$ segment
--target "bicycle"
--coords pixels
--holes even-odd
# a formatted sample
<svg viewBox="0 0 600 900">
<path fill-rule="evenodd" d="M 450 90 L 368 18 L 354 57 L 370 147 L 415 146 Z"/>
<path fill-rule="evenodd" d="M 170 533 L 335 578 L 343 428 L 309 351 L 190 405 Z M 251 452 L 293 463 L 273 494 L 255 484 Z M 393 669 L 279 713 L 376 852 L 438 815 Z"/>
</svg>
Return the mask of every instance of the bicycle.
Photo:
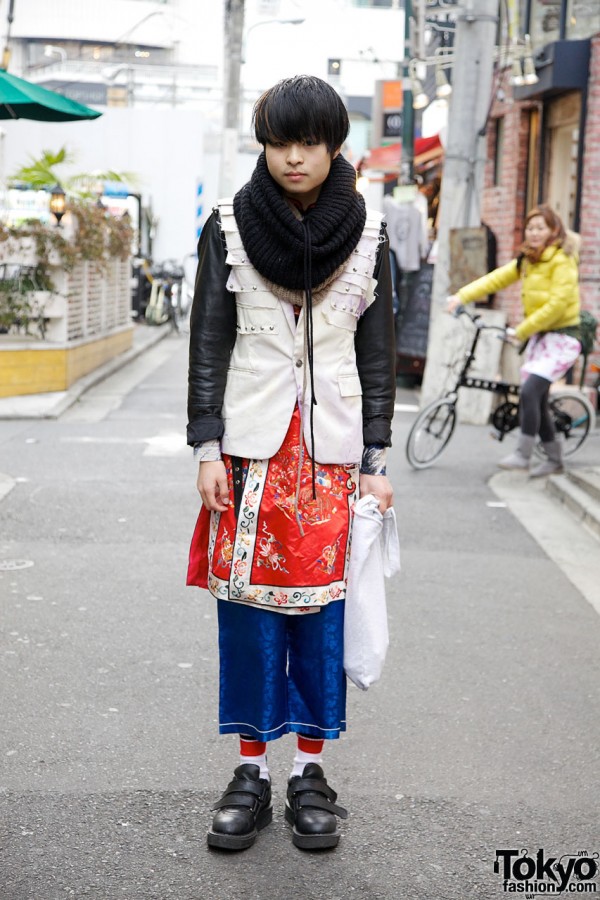
<svg viewBox="0 0 600 900">
<path fill-rule="evenodd" d="M 454 432 L 457 420 L 458 388 L 485 390 L 498 395 L 504 399 L 490 416 L 495 430 L 494 436 L 501 442 L 507 434 L 518 426 L 518 418 L 520 386 L 504 381 L 470 377 L 468 373 L 475 359 L 477 345 L 483 330 L 495 330 L 501 332 L 505 340 L 506 328 L 485 324 L 479 315 L 472 315 L 460 306 L 455 315 L 464 315 L 474 324 L 474 334 L 454 384 L 445 394 L 425 407 L 418 415 L 409 432 L 406 447 L 406 456 L 411 466 L 417 470 L 427 468 L 437 459 L 447 447 Z M 595 415 L 592 403 L 583 395 L 570 390 L 551 394 L 549 402 L 557 434 L 563 435 L 564 443 L 563 456 L 571 456 L 578 451 L 585 441 L 593 424 Z M 545 455 L 539 441 L 535 448 L 536 454 L 541 457 Z"/>
<path fill-rule="evenodd" d="M 162 325 L 169 321 L 175 331 L 180 332 L 184 321 L 189 310 L 189 293 L 186 288 L 185 268 L 173 260 L 167 260 L 161 264 L 150 268 L 146 264 L 142 264 L 144 273 L 151 284 L 150 299 L 145 311 L 145 318 L 148 323 L 154 325 Z"/>
</svg>

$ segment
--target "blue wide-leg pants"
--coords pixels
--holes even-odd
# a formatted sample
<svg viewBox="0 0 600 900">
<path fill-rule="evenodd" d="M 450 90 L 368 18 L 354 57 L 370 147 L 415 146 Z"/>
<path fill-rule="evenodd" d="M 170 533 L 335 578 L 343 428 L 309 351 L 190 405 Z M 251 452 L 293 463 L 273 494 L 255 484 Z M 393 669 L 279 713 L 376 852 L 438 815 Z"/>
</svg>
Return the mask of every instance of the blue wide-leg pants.
<svg viewBox="0 0 600 900">
<path fill-rule="evenodd" d="M 218 600 L 220 670 L 219 733 L 238 733 L 251 736 L 260 741 L 273 740 L 289 732 L 297 732 L 318 738 L 335 739 L 345 730 L 346 678 L 343 668 L 343 638 L 344 600 L 333 601 L 316 613 L 289 615 L 225 600 Z"/>
</svg>

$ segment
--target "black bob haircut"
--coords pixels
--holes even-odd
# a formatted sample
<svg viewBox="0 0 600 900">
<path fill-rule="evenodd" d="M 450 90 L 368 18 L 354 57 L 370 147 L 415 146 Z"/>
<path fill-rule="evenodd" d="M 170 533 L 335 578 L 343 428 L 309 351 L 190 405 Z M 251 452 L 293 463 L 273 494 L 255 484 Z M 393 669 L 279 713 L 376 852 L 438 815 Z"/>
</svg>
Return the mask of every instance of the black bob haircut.
<svg viewBox="0 0 600 900">
<path fill-rule="evenodd" d="M 282 80 L 262 94 L 254 106 L 253 115 L 253 126 L 257 141 L 264 146 L 268 144 L 312 141 L 316 143 L 325 143 L 330 153 L 340 148 L 347 137 L 350 125 L 346 108 L 336 91 L 326 82 L 316 76 L 300 75 Z"/>
</svg>

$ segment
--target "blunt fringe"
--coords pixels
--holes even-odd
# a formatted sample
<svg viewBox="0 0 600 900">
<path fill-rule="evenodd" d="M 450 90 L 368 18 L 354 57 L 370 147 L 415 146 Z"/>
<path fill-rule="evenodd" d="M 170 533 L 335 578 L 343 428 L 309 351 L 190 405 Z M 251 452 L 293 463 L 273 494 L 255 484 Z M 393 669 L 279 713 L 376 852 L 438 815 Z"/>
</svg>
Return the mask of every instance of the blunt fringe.
<svg viewBox="0 0 600 900">
<path fill-rule="evenodd" d="M 252 122 L 257 141 L 264 146 L 268 144 L 312 141 L 325 144 L 331 154 L 342 146 L 349 132 L 349 121 L 347 111 L 337 92 L 326 82 L 316 76 L 300 75 L 282 80 L 263 93 L 254 106 Z"/>
</svg>

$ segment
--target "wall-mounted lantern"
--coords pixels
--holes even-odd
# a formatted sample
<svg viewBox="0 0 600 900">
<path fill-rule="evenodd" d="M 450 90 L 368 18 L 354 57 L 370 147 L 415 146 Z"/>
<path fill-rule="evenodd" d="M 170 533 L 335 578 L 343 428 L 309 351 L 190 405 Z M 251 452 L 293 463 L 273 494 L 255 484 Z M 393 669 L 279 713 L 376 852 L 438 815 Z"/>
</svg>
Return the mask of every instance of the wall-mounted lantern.
<svg viewBox="0 0 600 900">
<path fill-rule="evenodd" d="M 52 187 L 49 207 L 57 221 L 57 226 L 60 226 L 60 222 L 66 211 L 66 199 L 65 192 L 60 184 L 57 183 Z"/>
</svg>

